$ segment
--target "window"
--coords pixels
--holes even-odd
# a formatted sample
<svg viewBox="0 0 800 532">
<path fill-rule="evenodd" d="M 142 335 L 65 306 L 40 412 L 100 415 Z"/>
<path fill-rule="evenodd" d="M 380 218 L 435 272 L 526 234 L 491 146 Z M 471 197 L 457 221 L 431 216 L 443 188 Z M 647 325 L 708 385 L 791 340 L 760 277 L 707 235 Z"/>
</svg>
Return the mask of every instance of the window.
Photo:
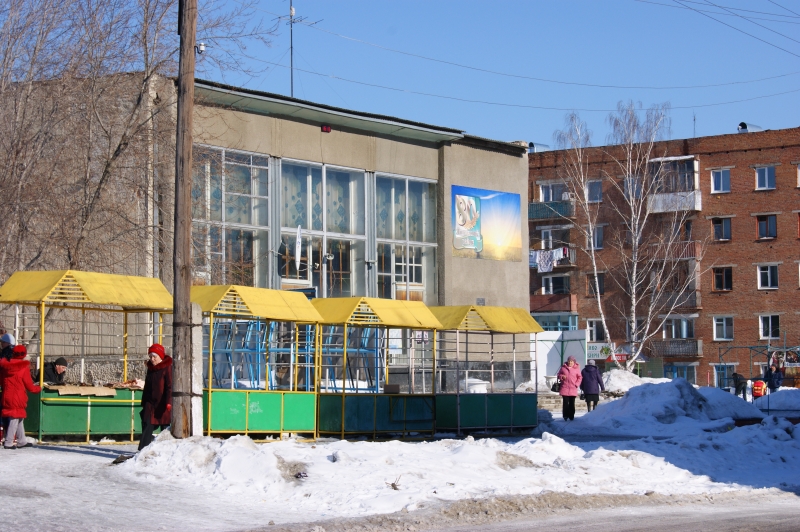
<svg viewBox="0 0 800 532">
<path fill-rule="evenodd" d="M 726 241 L 731 239 L 731 218 L 716 218 L 712 220 L 714 240 L 717 241 Z"/>
<path fill-rule="evenodd" d="M 764 215 L 762 216 L 756 216 L 757 223 L 758 239 L 771 239 L 777 237 L 777 215 Z"/>
<path fill-rule="evenodd" d="M 551 184 L 541 185 L 541 201 L 546 202 L 563 201 L 565 193 L 569 192 L 565 183 L 557 183 Z"/>
<path fill-rule="evenodd" d="M 623 190 L 624 194 L 627 199 L 641 199 L 642 195 L 642 181 L 641 177 L 635 176 L 630 176 L 623 179 Z"/>
<path fill-rule="evenodd" d="M 599 250 L 603 249 L 604 231 L 604 226 L 596 226 L 593 233 L 592 238 L 587 244 L 587 248 L 592 249 Z"/>
<path fill-rule="evenodd" d="M 713 268 L 714 278 L 713 291 L 732 291 L 732 268 L 730 267 Z"/>
<path fill-rule="evenodd" d="M 598 289 L 599 291 L 599 295 L 604 295 L 604 273 L 598 273 L 596 277 L 593 275 L 587 275 L 588 289 L 588 294 L 592 296 L 598 295 Z"/>
<path fill-rule="evenodd" d="M 764 266 L 758 266 L 758 289 L 778 289 L 778 265 L 766 265 Z"/>
<path fill-rule="evenodd" d="M 546 295 L 561 294 L 570 294 L 570 283 L 569 276 L 563 275 L 554 275 L 552 276 L 548 276 L 542 277 L 542 293 Z"/>
<path fill-rule="evenodd" d="M 632 324 L 630 320 L 627 321 L 626 326 L 626 333 L 627 341 L 638 341 L 644 338 L 646 331 L 644 318 L 637 318 L 635 328 L 630 327 Z"/>
<path fill-rule="evenodd" d="M 603 327 L 602 320 L 587 320 L 588 340 L 590 342 L 602 342 L 606 341 L 605 331 Z"/>
<path fill-rule="evenodd" d="M 776 188 L 775 170 L 775 166 L 768 166 L 764 167 L 756 168 L 756 190 L 771 190 Z"/>
<path fill-rule="evenodd" d="M 689 339 L 694 338 L 694 319 L 686 318 L 671 318 L 666 320 L 665 320 L 663 328 L 663 339 Z"/>
<path fill-rule="evenodd" d="M 733 386 L 732 376 L 735 371 L 735 365 L 731 364 L 718 364 L 714 366 L 715 372 L 715 382 L 717 387 L 721 388 Z"/>
<path fill-rule="evenodd" d="M 760 339 L 780 339 L 780 332 L 779 315 L 765 315 L 760 317 Z"/>
<path fill-rule="evenodd" d="M 198 282 L 214 284 L 238 284 L 248 286 L 266 287 L 268 280 L 269 249 L 268 194 L 268 172 L 269 160 L 267 156 L 197 146 L 194 150 L 192 193 L 192 248 L 194 275 Z"/>
<path fill-rule="evenodd" d="M 712 171 L 712 193 L 726 193 L 730 192 L 730 169 L 721 169 Z"/>
<path fill-rule="evenodd" d="M 587 184 L 587 192 L 588 202 L 593 203 L 597 203 L 602 202 L 602 181 L 589 181 Z"/>
<path fill-rule="evenodd" d="M 376 179 L 376 210 L 378 262 L 378 296 L 382 298 L 421 301 L 431 305 L 436 301 L 435 284 L 436 266 L 435 262 L 436 242 L 436 184 L 431 182 L 378 175 Z"/>
<path fill-rule="evenodd" d="M 696 384 L 696 366 L 676 365 L 664 365 L 664 371 L 665 377 L 673 379 L 682 378 L 686 380 L 691 384 Z"/>
<path fill-rule="evenodd" d="M 578 330 L 578 316 L 575 314 L 564 314 L 544 313 L 542 314 L 532 314 L 533 317 L 545 331 L 559 331 Z"/>
<path fill-rule="evenodd" d="M 570 233 L 569 229 L 541 229 L 541 249 L 547 250 L 561 248 L 569 246 L 570 240 Z"/>
<path fill-rule="evenodd" d="M 733 340 L 733 317 L 714 317 L 714 340 Z"/>
</svg>

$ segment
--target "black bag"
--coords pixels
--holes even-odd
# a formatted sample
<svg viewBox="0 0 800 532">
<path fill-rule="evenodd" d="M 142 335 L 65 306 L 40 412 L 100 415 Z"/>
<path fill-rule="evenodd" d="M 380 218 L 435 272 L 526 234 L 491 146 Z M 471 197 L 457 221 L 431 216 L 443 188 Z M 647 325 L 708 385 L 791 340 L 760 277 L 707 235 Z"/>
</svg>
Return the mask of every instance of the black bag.
<svg viewBox="0 0 800 532">
<path fill-rule="evenodd" d="M 552 386 L 551 389 L 552 392 L 559 393 L 560 391 L 561 384 L 560 381 L 556 380 Z"/>
<path fill-rule="evenodd" d="M 580 400 L 585 400 L 585 395 L 582 391 L 580 395 Z"/>
</svg>

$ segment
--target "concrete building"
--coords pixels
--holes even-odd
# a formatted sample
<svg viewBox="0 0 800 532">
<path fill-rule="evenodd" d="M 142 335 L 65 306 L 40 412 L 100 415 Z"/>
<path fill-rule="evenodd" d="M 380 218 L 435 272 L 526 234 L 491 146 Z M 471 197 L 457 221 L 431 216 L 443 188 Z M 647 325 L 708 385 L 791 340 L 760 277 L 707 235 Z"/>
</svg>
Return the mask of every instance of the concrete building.
<svg viewBox="0 0 800 532">
<path fill-rule="evenodd" d="M 385 116 L 342 109 L 292 98 L 197 80 L 196 85 L 193 215 L 195 283 L 236 283 L 271 288 L 306 289 L 321 297 L 360 295 L 424 301 L 428 305 L 484 304 L 527 308 L 528 298 L 519 288 L 528 282 L 528 228 L 523 216 L 527 183 L 527 144 L 495 141 L 468 135 L 462 131 Z"/>
<path fill-rule="evenodd" d="M 662 332 L 647 345 L 646 353 L 668 377 L 682 377 L 701 385 L 727 385 L 734 370 L 747 377 L 760 375 L 767 360 L 764 348 L 769 344 L 800 345 L 800 317 L 798 293 L 800 286 L 800 128 L 771 131 L 757 130 L 742 123 L 738 133 L 657 143 L 653 153 L 669 158 L 681 185 L 653 200 L 653 213 L 678 209 L 686 213 L 682 251 L 669 259 L 685 262 L 687 274 L 693 277 L 692 287 L 665 322 Z M 587 253 L 574 228 L 585 222 L 568 195 L 562 171 L 565 151 L 529 153 L 529 226 L 531 249 L 569 248 L 566 256 L 545 276 L 532 267 L 530 278 L 530 307 L 533 315 L 546 330 L 586 329 L 590 354 L 594 345 L 612 343 L 621 347 L 627 342 L 625 321 L 619 316 L 609 339 L 598 327 L 598 309 L 587 280 L 590 269 Z M 589 173 L 598 175 L 599 204 L 617 189 L 603 175 L 614 175 L 608 155 L 614 146 L 589 148 Z M 613 283 L 605 282 L 603 299 L 626 298 Z M 606 238 L 619 229 L 619 220 L 606 211 Z M 614 265 L 612 250 L 599 250 L 608 264 Z M 793 375 L 795 360 L 788 362 L 787 374 Z"/>
</svg>

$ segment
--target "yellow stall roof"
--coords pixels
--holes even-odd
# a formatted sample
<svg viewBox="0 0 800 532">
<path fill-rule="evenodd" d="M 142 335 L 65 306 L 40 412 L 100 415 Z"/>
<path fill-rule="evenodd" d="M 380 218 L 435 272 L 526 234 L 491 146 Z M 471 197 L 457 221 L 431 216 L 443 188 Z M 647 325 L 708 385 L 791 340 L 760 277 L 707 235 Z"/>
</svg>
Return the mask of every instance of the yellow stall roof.
<svg viewBox="0 0 800 532">
<path fill-rule="evenodd" d="M 320 322 L 322 317 L 303 293 L 233 285 L 213 285 L 211 286 L 193 286 L 191 292 L 191 301 L 199 304 L 203 312 L 209 312 L 257 317 L 275 321 L 314 323 Z"/>
<path fill-rule="evenodd" d="M 171 311 L 173 298 L 159 279 L 152 278 L 70 270 L 58 271 L 17 271 L 0 288 L 0 303 L 50 304 L 55 303 L 116 306 L 132 310 L 148 310 Z"/>
<path fill-rule="evenodd" d="M 312 303 L 322 317 L 321 323 L 332 325 L 344 324 L 359 325 L 377 325 L 395 328 L 428 329 L 441 329 L 442 325 L 422 302 L 360 297 L 350 298 L 321 298 L 313 299 Z"/>
<path fill-rule="evenodd" d="M 475 306 L 465 305 L 467 306 L 444 306 L 430 307 L 430 310 L 442 324 L 444 330 L 455 330 L 488 331 L 511 334 L 522 334 L 543 332 L 542 328 L 530 315 L 525 309 L 509 307 Z"/>
</svg>

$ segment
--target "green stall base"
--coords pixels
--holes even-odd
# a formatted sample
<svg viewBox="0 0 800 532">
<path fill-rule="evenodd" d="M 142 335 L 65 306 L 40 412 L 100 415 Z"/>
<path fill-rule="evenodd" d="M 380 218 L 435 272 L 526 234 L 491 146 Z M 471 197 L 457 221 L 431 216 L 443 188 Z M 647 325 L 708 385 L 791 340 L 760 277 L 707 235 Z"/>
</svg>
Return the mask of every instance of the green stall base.
<svg viewBox="0 0 800 532">
<path fill-rule="evenodd" d="M 460 401 L 460 430 L 493 430 L 504 429 L 508 430 L 534 428 L 538 423 L 537 412 L 538 407 L 536 394 L 436 394 L 436 431 L 447 431 L 459 429 L 458 406 Z"/>
<path fill-rule="evenodd" d="M 141 390 L 117 389 L 115 397 L 73 396 L 59 396 L 57 390 L 45 389 L 40 393 L 30 393 L 25 424 L 26 432 L 37 435 L 41 432 L 42 437 L 51 436 L 84 435 L 89 438 L 91 434 L 108 435 L 128 435 L 132 440 L 135 434 L 141 432 L 141 421 L 139 417 L 141 394 Z"/>
<path fill-rule="evenodd" d="M 424 432 L 433 433 L 434 427 L 434 399 L 432 395 L 399 395 L 365 394 L 319 394 L 319 434 L 351 435 L 404 434 Z M 342 422 L 342 401 L 344 401 L 344 428 Z"/>
<path fill-rule="evenodd" d="M 314 393 L 302 392 L 228 390 L 211 390 L 211 422 L 210 433 L 278 433 L 285 432 L 314 433 L 316 426 L 316 401 Z M 203 394 L 204 412 L 204 432 L 209 433 L 208 413 L 209 409 L 209 393 L 206 389 Z"/>
</svg>

